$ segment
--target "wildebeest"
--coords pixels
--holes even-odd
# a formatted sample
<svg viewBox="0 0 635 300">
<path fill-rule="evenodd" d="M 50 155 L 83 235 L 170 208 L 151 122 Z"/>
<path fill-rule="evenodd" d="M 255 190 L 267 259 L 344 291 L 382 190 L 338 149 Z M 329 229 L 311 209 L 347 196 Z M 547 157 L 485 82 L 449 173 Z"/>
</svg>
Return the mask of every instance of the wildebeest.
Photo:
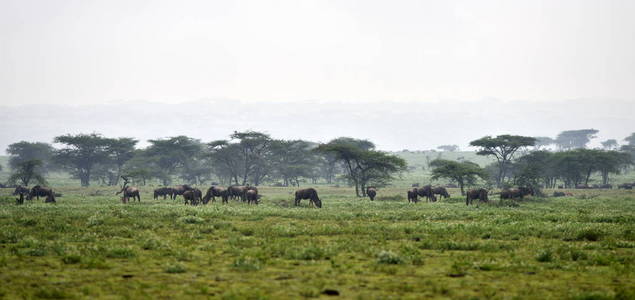
<svg viewBox="0 0 635 300">
<path fill-rule="evenodd" d="M 128 187 L 124 186 L 120 191 L 116 193 L 116 195 L 122 193 L 123 193 L 122 197 L 125 198 L 126 198 L 126 203 L 129 198 L 132 198 L 134 202 L 135 199 L 140 202 L 140 193 L 138 188 L 134 187 Z"/>
<path fill-rule="evenodd" d="M 245 196 L 248 204 L 258 204 L 258 200 L 260 196 L 258 193 L 257 189 L 250 189 L 245 192 Z"/>
<path fill-rule="evenodd" d="M 416 203 L 418 201 L 417 198 L 416 187 L 415 189 L 409 190 L 407 192 L 407 196 L 408 202 Z"/>
<path fill-rule="evenodd" d="M 420 188 L 414 189 L 412 190 L 415 191 L 415 189 L 418 196 L 426 197 L 426 199 L 428 202 L 432 201 L 433 197 L 433 193 L 431 185 L 427 185 Z"/>
<path fill-rule="evenodd" d="M 466 194 L 466 205 L 468 205 L 472 204 L 473 200 L 478 199 L 480 204 L 480 202 L 488 202 L 488 192 L 487 190 L 483 188 L 478 188 L 480 189 L 475 189 L 469 190 Z"/>
<path fill-rule="evenodd" d="M 309 199 L 311 204 L 312 203 L 319 208 L 323 207 L 322 206 L 321 200 L 319 199 L 317 191 L 313 188 L 308 188 L 306 189 L 301 189 L 296 191 L 295 194 L 295 200 L 294 202 L 295 206 L 299 206 L 301 198 L 302 199 Z"/>
<path fill-rule="evenodd" d="M 631 190 L 633 188 L 633 184 L 629 183 L 618 184 L 618 189 L 626 189 Z"/>
<path fill-rule="evenodd" d="M 450 195 L 445 187 L 436 187 L 432 189 L 432 193 L 434 197 L 435 193 L 437 195 L 439 195 L 445 199 L 446 198 L 450 198 Z"/>
<path fill-rule="evenodd" d="M 31 191 L 30 190 L 28 187 L 23 187 L 25 186 L 17 185 L 12 195 L 27 194 Z"/>
<path fill-rule="evenodd" d="M 171 199 L 173 193 L 173 189 L 169 187 L 162 187 L 154 190 L 153 197 L 156 201 L 160 196 L 163 196 L 163 199 L 166 199 L 167 196 L 170 196 Z"/>
<path fill-rule="evenodd" d="M 222 203 L 227 203 L 228 201 L 228 193 L 227 189 L 221 187 L 215 186 L 211 186 L 207 191 L 205 196 L 203 198 L 203 204 L 207 204 L 210 200 L 211 199 L 213 203 L 215 201 L 215 197 L 221 197 L 222 199 Z"/>
<path fill-rule="evenodd" d="M 516 199 L 518 198 L 523 199 L 524 197 L 525 196 L 534 194 L 532 189 L 531 188 L 523 187 L 518 187 L 520 188 L 509 189 L 505 189 L 500 192 L 500 199 Z"/>
<path fill-rule="evenodd" d="M 171 199 L 174 200 L 179 195 L 183 195 L 184 192 L 192 189 L 192 187 L 188 185 L 178 185 L 173 188 L 172 189 Z"/>
<path fill-rule="evenodd" d="M 192 205 L 196 205 L 200 202 L 202 202 L 202 193 L 199 189 L 195 188 L 191 188 L 193 189 L 186 190 L 182 195 L 184 199 L 184 202 L 187 206 L 188 202 Z"/>
<path fill-rule="evenodd" d="M 246 201 L 245 194 L 246 190 L 247 192 L 247 187 L 245 186 L 232 185 L 227 188 L 228 192 L 228 195 L 230 199 L 234 199 L 239 198 L 242 202 Z"/>
<path fill-rule="evenodd" d="M 563 197 L 567 195 L 564 192 L 554 191 L 553 195 L 551 196 L 556 197 Z"/>
<path fill-rule="evenodd" d="M 33 199 L 33 197 L 35 197 L 39 200 L 39 196 L 46 197 L 45 202 L 49 203 L 50 202 L 56 202 L 55 198 L 55 194 L 52 189 L 47 187 L 43 187 L 39 185 L 35 185 L 30 191 L 26 199 L 29 200 Z"/>
<path fill-rule="evenodd" d="M 371 201 L 374 201 L 375 195 L 376 197 L 377 192 L 375 187 L 367 187 L 366 192 L 367 196 L 369 197 Z"/>
</svg>

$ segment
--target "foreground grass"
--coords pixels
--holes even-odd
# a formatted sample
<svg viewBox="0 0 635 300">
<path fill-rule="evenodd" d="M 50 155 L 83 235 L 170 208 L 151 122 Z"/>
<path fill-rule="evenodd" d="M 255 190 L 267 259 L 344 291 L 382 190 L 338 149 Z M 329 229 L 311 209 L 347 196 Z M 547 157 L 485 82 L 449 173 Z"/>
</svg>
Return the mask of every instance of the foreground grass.
<svg viewBox="0 0 635 300">
<path fill-rule="evenodd" d="M 460 197 L 439 203 L 408 204 L 397 189 L 381 189 L 378 201 L 361 200 L 351 196 L 351 190 L 342 188 L 320 188 L 325 208 L 292 207 L 291 188 L 262 188 L 263 204 L 254 207 L 232 201 L 228 206 L 215 203 L 199 207 L 188 207 L 170 200 L 152 200 L 147 192 L 140 203 L 121 205 L 109 188 L 69 188 L 59 191 L 64 194 L 55 205 L 33 202 L 17 207 L 12 197 L 0 195 L 0 296 L 8 298 L 186 298 L 261 299 L 331 297 L 369 299 L 429 297 L 463 299 L 518 298 L 543 299 L 633 299 L 635 294 L 635 197 L 630 191 L 579 191 L 574 197 L 541 199 L 466 207 Z"/>
</svg>

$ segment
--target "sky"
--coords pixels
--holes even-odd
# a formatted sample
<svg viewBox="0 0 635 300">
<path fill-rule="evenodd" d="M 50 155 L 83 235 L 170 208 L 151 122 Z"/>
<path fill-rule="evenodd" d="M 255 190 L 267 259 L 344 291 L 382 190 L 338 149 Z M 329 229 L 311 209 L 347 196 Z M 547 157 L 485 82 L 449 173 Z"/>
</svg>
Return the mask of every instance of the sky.
<svg viewBox="0 0 635 300">
<path fill-rule="evenodd" d="M 6 117 L 0 123 L 0 148 L 21 139 L 50 141 L 56 135 L 72 132 L 93 132 L 146 139 L 187 133 L 203 139 L 225 138 L 229 133 L 246 128 L 268 132 L 279 138 L 304 138 L 322 142 L 343 135 L 371 138 L 381 149 L 389 150 L 433 148 L 444 142 L 465 145 L 471 140 L 489 134 L 506 133 L 555 136 L 562 129 L 599 128 L 601 138 L 622 139 L 635 130 L 635 22 L 635 1 L 621 0 L 497 1 L 398 1 L 303 1 L 187 1 L 1 0 L 0 5 L 0 109 Z M 202 116 L 190 121 L 192 115 Z"/>
</svg>

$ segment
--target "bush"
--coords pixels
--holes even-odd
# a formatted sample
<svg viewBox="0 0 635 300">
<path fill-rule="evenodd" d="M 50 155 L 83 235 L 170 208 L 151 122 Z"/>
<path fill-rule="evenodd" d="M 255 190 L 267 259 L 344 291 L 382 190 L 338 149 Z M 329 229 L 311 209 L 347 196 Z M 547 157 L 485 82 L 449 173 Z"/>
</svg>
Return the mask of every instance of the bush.
<svg viewBox="0 0 635 300">
<path fill-rule="evenodd" d="M 182 264 L 178 264 L 178 263 L 176 264 L 172 264 L 166 267 L 165 272 L 174 274 L 175 273 L 184 273 L 186 272 L 186 268 Z"/>
<path fill-rule="evenodd" d="M 390 251 L 382 251 L 377 254 L 377 262 L 380 264 L 401 264 L 403 263 L 403 259 L 401 257 L 394 253 Z"/>
<path fill-rule="evenodd" d="M 553 259 L 553 255 L 552 251 L 547 249 L 548 250 L 543 250 L 537 254 L 536 259 L 539 262 L 551 262 Z"/>
</svg>

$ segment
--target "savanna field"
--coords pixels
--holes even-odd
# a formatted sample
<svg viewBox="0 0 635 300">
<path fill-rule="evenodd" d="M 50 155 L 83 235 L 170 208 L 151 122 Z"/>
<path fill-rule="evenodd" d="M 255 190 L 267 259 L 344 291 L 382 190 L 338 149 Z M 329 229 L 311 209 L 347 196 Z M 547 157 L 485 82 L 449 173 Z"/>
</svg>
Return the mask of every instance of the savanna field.
<svg viewBox="0 0 635 300">
<path fill-rule="evenodd" d="M 635 299 L 635 193 L 622 190 L 573 190 L 573 196 L 558 198 L 530 198 L 520 201 L 499 201 L 495 195 L 489 204 L 467 207 L 458 190 L 449 190 L 453 198 L 435 203 L 407 204 L 404 188 L 381 188 L 375 201 L 355 197 L 349 188 L 317 187 L 323 203 L 323 209 L 310 208 L 307 199 L 298 207 L 293 207 L 292 188 L 261 187 L 262 203 L 256 206 L 232 201 L 226 206 L 217 202 L 202 206 L 184 206 L 182 200 L 152 200 L 151 187 L 142 187 L 142 203 L 122 204 L 115 195 L 116 187 L 56 188 L 62 195 L 54 205 L 32 200 L 21 206 L 16 205 L 10 189 L 2 189 L 0 200 L 0 296 L 9 299 L 59 298 L 102 299 L 291 299 L 306 298 L 397 299 L 433 298 L 448 299 Z"/>
</svg>

